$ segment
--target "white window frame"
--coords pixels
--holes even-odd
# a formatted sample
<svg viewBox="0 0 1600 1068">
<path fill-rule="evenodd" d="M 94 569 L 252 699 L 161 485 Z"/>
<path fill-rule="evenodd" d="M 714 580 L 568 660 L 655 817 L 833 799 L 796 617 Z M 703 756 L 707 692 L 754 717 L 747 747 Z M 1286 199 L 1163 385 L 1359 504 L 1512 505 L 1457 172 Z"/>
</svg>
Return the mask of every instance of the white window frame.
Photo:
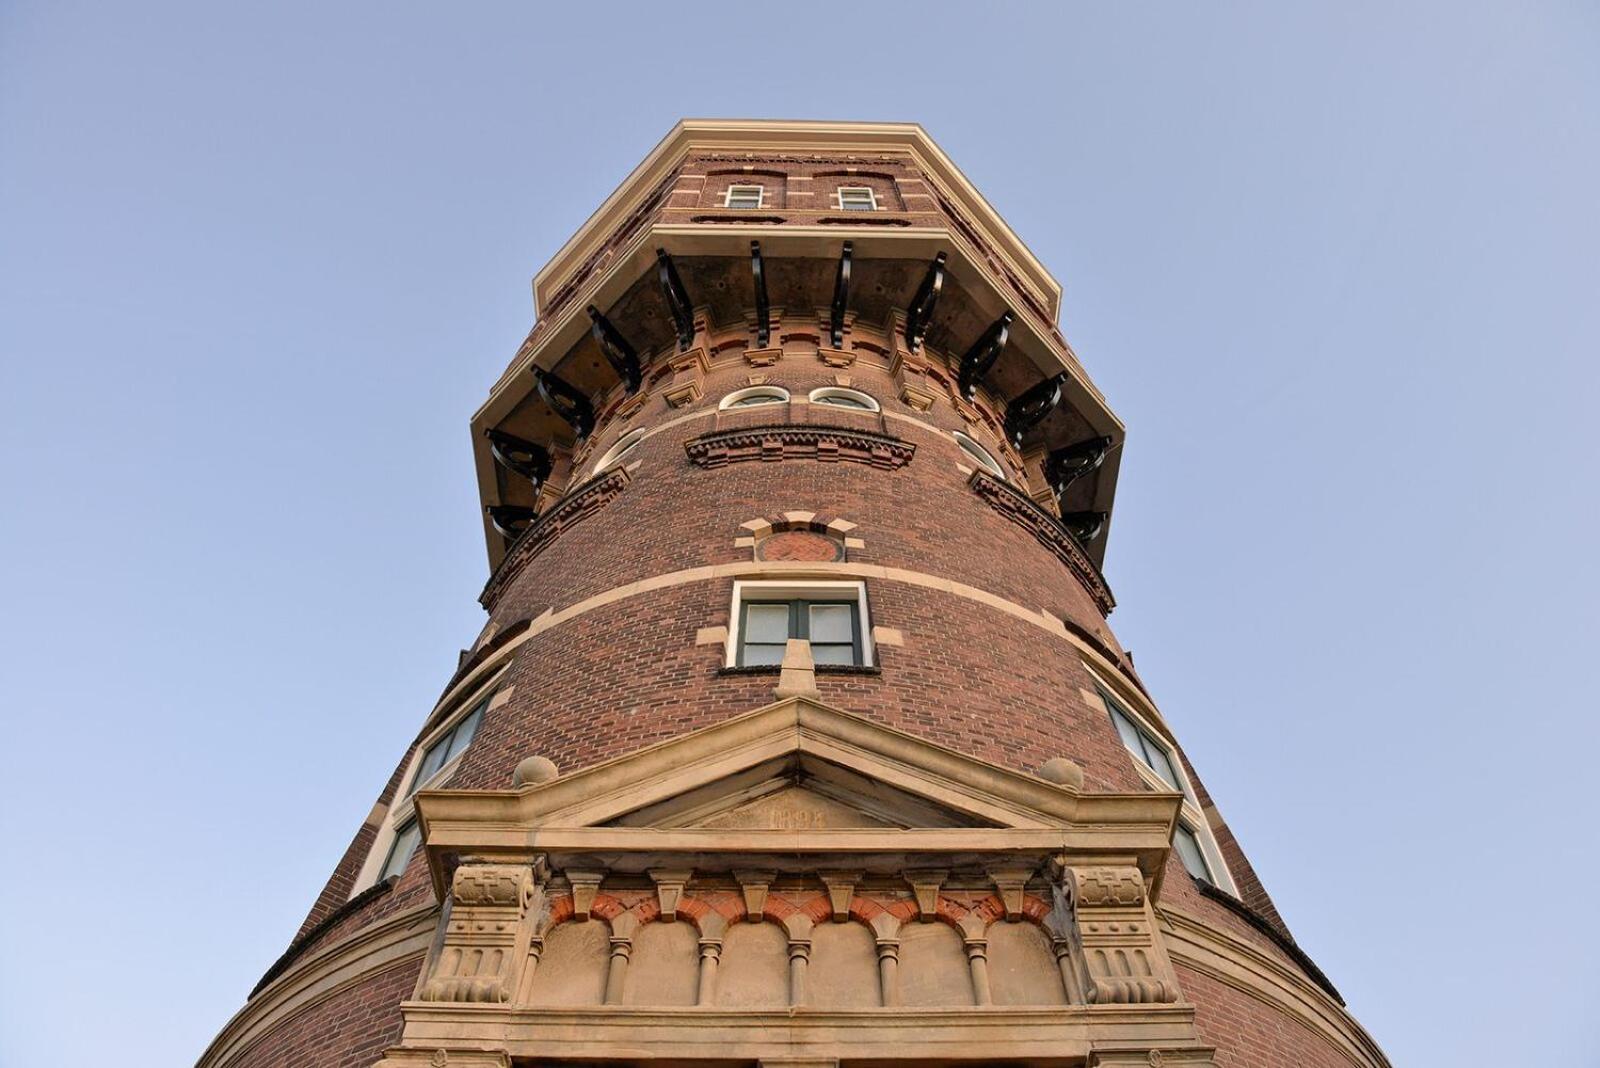
<svg viewBox="0 0 1600 1068">
<path fill-rule="evenodd" d="M 1211 871 L 1213 885 L 1237 898 L 1239 893 L 1210 825 L 1199 805 L 1195 792 L 1175 746 L 1169 739 L 1165 730 L 1156 728 L 1154 717 L 1146 715 L 1137 702 L 1126 697 L 1122 688 L 1111 685 L 1098 671 L 1085 664 L 1099 691 L 1102 704 L 1110 703 L 1151 741 L 1160 746 L 1178 781 L 1178 788 L 1182 795 L 1179 820 L 1194 836 Z M 1147 765 L 1142 755 L 1130 750 L 1118 734 L 1118 740 L 1133 761 L 1135 769 L 1153 790 L 1170 793 L 1174 787 Z M 1108 724 L 1114 730 L 1109 704 L 1105 709 Z M 1175 843 L 1171 849 L 1177 855 Z"/>
<path fill-rule="evenodd" d="M 722 207 L 737 210 L 758 210 L 767 205 L 766 194 L 766 189 L 764 185 L 751 183 L 736 183 L 731 185 L 724 191 Z M 747 194 L 753 190 L 756 194 L 756 202 L 753 206 L 741 204 L 736 206 L 733 202 L 737 191 Z"/>
<path fill-rule="evenodd" d="M 879 211 L 875 190 L 870 187 L 860 186 L 841 186 L 835 190 L 834 199 L 834 206 L 841 211 Z M 866 193 L 868 207 L 862 208 L 851 208 L 845 207 L 845 193 L 859 194 Z"/>
<path fill-rule="evenodd" d="M 977 463 L 990 473 L 1003 481 L 1009 481 L 1009 476 L 1003 464 L 986 448 L 969 435 L 959 431 L 951 431 L 952 435 L 963 455 Z"/>
<path fill-rule="evenodd" d="M 758 385 L 736 390 L 724 396 L 718 404 L 718 410 L 727 410 L 737 405 L 740 401 L 758 396 L 766 396 L 772 398 L 769 403 L 774 405 L 789 403 L 791 396 L 788 390 L 777 386 Z M 744 407 L 761 407 L 766 405 L 749 405 Z"/>
<path fill-rule="evenodd" d="M 453 776 L 465 754 L 465 749 L 440 767 L 414 790 L 411 786 L 429 749 L 440 739 L 482 704 L 485 714 L 507 669 L 503 668 L 472 690 L 466 699 L 459 701 L 455 710 L 424 737 L 416 747 L 399 784 L 349 896 L 353 897 L 376 884 L 388 860 L 390 851 L 402 827 L 415 818 L 415 798 L 418 791 L 443 785 Z M 481 720 L 476 731 L 483 730 Z M 418 849 L 424 844 L 419 840 Z"/>
<path fill-rule="evenodd" d="M 616 465 L 623 456 L 646 438 L 649 432 L 647 428 L 637 428 L 624 434 L 604 453 L 591 470 L 591 477 L 597 476 Z"/>
<path fill-rule="evenodd" d="M 812 390 L 808 397 L 809 402 L 828 405 L 828 398 L 847 398 L 863 402 L 867 406 L 863 408 L 841 405 L 833 405 L 844 411 L 881 412 L 881 406 L 875 398 L 859 390 L 845 387 L 827 386 Z"/>
<path fill-rule="evenodd" d="M 863 668 L 876 665 L 865 581 L 792 579 L 788 580 L 735 580 L 730 607 L 728 637 L 725 646 L 724 667 L 737 667 L 741 636 L 742 606 L 746 600 L 757 601 L 819 600 L 824 601 L 855 601 L 861 640 Z"/>
</svg>

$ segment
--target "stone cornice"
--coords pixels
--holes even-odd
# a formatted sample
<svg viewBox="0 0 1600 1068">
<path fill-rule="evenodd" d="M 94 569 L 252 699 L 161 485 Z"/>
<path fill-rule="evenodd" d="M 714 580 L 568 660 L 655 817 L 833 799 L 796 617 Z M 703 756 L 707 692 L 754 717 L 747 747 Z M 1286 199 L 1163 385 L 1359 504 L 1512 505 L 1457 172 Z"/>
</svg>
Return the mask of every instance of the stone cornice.
<svg viewBox="0 0 1600 1068">
<path fill-rule="evenodd" d="M 1086 552 L 1058 522 L 1023 493 L 980 468 L 970 478 L 969 485 L 1000 514 L 1030 533 L 1065 565 L 1093 599 L 1102 612 L 1109 615 L 1116 602 L 1101 572 Z"/>
<path fill-rule="evenodd" d="M 793 424 L 761 426 L 716 431 L 691 439 L 684 444 L 688 458 L 698 466 L 712 468 L 745 461 L 777 461 L 791 459 L 812 459 L 828 462 L 850 462 L 866 464 L 883 469 L 899 468 L 910 462 L 915 453 L 915 446 L 901 439 L 874 432 L 843 427 Z"/>
<path fill-rule="evenodd" d="M 566 530 L 592 515 L 621 493 L 631 479 L 623 467 L 615 467 L 568 494 L 538 517 L 514 542 L 480 594 L 479 602 L 491 612 L 504 590 L 515 577 Z"/>
</svg>

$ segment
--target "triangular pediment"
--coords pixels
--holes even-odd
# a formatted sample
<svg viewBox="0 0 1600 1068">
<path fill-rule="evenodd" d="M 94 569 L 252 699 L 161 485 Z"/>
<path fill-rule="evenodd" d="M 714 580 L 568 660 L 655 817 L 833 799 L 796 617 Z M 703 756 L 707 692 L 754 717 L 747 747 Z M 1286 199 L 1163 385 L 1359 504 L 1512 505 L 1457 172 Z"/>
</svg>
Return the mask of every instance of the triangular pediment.
<svg viewBox="0 0 1600 1068">
<path fill-rule="evenodd" d="M 795 697 L 523 791 L 527 814 L 535 826 L 581 827 L 732 828 L 783 830 L 821 830 L 863 828 L 1031 828 L 1058 825 L 1074 810 L 1077 792 L 1031 776 L 1003 769 L 806 697 Z"/>
</svg>

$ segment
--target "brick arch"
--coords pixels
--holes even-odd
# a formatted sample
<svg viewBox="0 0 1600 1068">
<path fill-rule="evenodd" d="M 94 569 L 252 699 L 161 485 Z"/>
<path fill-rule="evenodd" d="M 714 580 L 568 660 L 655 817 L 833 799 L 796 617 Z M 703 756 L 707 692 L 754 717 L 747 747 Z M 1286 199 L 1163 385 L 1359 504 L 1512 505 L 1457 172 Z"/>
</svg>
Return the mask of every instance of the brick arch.
<svg viewBox="0 0 1600 1068">
<path fill-rule="evenodd" d="M 855 533 L 859 528 L 855 522 L 828 513 L 805 510 L 792 510 L 755 517 L 739 525 L 740 533 L 735 545 L 747 545 L 759 554 L 758 548 L 761 542 L 776 535 L 796 531 L 816 534 L 831 540 L 837 547 L 837 561 L 846 560 L 850 548 L 864 548 L 866 542 Z"/>
</svg>

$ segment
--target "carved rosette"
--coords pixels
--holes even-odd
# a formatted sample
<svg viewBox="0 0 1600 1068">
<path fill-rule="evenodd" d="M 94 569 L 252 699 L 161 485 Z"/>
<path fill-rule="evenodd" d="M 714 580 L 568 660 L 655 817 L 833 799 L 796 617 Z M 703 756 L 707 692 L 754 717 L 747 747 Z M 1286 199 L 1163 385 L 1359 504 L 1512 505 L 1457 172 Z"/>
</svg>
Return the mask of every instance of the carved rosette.
<svg viewBox="0 0 1600 1068">
<path fill-rule="evenodd" d="M 1066 867 L 1062 886 L 1071 912 L 1069 936 L 1075 955 L 1085 998 L 1090 1004 L 1125 1004 L 1170 1003 L 1179 1000 L 1179 990 L 1169 958 L 1161 942 L 1140 871 L 1135 867 Z"/>
<path fill-rule="evenodd" d="M 420 1001 L 505 1003 L 515 990 L 522 961 L 527 957 L 535 899 L 542 889 L 535 868 L 526 865 L 466 864 L 458 868 L 452 880 L 448 914 L 443 921 L 443 938 L 418 995 Z"/>
</svg>

